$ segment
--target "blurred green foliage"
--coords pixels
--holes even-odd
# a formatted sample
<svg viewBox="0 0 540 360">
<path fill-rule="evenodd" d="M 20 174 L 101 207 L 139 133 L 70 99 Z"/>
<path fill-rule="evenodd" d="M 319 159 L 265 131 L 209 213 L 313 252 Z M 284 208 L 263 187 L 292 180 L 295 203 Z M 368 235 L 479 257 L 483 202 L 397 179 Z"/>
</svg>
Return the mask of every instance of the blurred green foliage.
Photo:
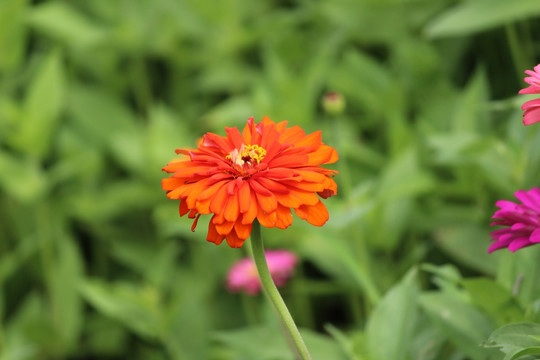
<svg viewBox="0 0 540 360">
<path fill-rule="evenodd" d="M 223 281 L 229 266 L 246 252 L 205 243 L 205 220 L 191 233 L 189 220 L 178 218 L 177 203 L 166 199 L 160 185 L 161 167 L 174 157 L 174 148 L 194 146 L 196 139 L 207 131 L 223 134 L 223 126 L 241 126 L 250 115 L 301 125 L 308 132 L 322 129 L 324 141 L 338 149 L 339 195 L 326 201 L 332 219 L 322 228 L 313 228 L 297 219 L 287 231 L 264 229 L 267 247 L 294 250 L 303 259 L 296 276 L 282 292 L 305 335 L 314 359 L 395 360 L 485 360 L 505 357 L 496 347 L 506 346 L 512 359 L 538 353 L 537 341 L 512 342 L 513 334 L 525 331 L 532 325 L 512 325 L 489 335 L 503 324 L 539 320 L 538 248 L 488 255 L 490 219 L 496 198 L 511 199 L 515 190 L 537 186 L 540 173 L 540 127 L 523 127 L 519 106 L 529 97 L 515 95 L 522 86 L 523 71 L 536 65 L 540 56 L 540 3 L 536 0 L 276 0 L 264 1 L 234 0 L 205 1 L 193 0 L 0 0 L 0 317 L 0 359 L 134 359 L 293 360 L 265 300 L 226 292 Z M 342 115 L 326 115 L 320 105 L 324 92 L 337 91 L 346 98 L 347 108 Z"/>
</svg>

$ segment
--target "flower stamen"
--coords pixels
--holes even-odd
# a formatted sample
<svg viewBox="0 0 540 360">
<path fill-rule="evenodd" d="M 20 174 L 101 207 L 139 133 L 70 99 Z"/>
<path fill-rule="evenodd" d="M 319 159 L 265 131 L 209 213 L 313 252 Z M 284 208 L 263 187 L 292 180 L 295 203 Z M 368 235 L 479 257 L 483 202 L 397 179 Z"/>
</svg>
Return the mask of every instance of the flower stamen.
<svg viewBox="0 0 540 360">
<path fill-rule="evenodd" d="M 258 145 L 248 145 L 242 144 L 239 150 L 237 149 L 232 150 L 229 155 L 225 158 L 230 160 L 235 164 L 242 166 L 245 164 L 252 165 L 259 164 L 263 160 L 266 155 L 266 150 Z"/>
</svg>

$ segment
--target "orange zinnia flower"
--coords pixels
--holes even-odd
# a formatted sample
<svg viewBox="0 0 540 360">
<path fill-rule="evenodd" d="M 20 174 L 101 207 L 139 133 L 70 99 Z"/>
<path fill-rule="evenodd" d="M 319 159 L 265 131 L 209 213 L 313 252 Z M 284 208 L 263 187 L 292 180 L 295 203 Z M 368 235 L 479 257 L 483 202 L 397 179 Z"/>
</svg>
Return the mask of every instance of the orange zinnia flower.
<svg viewBox="0 0 540 360">
<path fill-rule="evenodd" d="M 162 188 L 167 191 L 167 198 L 180 200 L 179 210 L 180 216 L 187 215 L 194 219 L 193 232 L 200 214 L 213 214 L 206 239 L 219 245 L 225 238 L 230 247 L 240 247 L 250 235 L 253 221 L 257 219 L 262 226 L 285 229 L 293 223 L 291 208 L 301 218 L 316 226 L 321 226 L 329 219 L 328 211 L 317 195 L 325 199 L 337 193 L 337 186 L 332 177 L 338 172 L 318 166 L 338 161 L 338 156 L 335 149 L 322 143 L 320 130 L 308 135 L 298 126 L 287 128 L 287 121 L 275 123 L 266 116 L 256 125 L 252 117 L 248 121 L 241 134 L 237 128 L 226 128 L 226 138 L 209 132 L 204 136 L 195 150 L 176 149 L 176 153 L 186 155 L 169 163 L 163 170 L 174 175 L 162 180 Z"/>
</svg>

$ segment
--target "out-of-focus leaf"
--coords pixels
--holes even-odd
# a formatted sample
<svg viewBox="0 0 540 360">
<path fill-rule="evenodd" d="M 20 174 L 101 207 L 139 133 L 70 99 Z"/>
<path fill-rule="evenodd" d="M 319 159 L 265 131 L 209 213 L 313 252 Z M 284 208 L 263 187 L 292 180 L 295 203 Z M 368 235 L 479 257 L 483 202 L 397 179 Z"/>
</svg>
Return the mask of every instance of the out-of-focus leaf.
<svg viewBox="0 0 540 360">
<path fill-rule="evenodd" d="M 145 275 L 152 284 L 160 288 L 167 288 L 171 285 L 169 277 L 175 264 L 175 261 L 179 252 L 179 245 L 175 242 L 170 242 L 161 246 L 155 242 L 141 243 L 137 243 L 130 240 L 129 241 L 117 240 L 112 244 L 113 255 L 118 259 L 136 271 L 140 272 Z M 147 266 L 150 264 L 155 264 L 151 267 Z"/>
<path fill-rule="evenodd" d="M 293 238 L 300 238 L 304 240 L 301 244 L 301 252 L 310 258 L 325 271 L 334 276 L 340 281 L 351 284 L 365 292 L 366 295 L 370 302 L 374 304 L 380 300 L 380 294 L 368 269 L 359 259 L 357 255 L 352 249 L 351 243 L 347 241 L 344 235 L 337 235 L 340 233 L 335 229 L 329 229 L 322 232 L 320 228 L 316 231 L 305 229 L 301 236 L 295 237 L 293 233 Z"/>
<path fill-rule="evenodd" d="M 59 118 L 64 105 L 64 94 L 65 90 L 62 57 L 59 51 L 52 51 L 44 60 L 33 80 L 26 96 L 21 116 L 20 123 L 11 141 L 17 148 L 27 153 L 38 157 L 42 157 L 47 154 L 50 148 Z"/>
<path fill-rule="evenodd" d="M 34 7 L 29 14 L 28 19 L 29 24 L 35 28 L 40 32 L 59 40 L 74 48 L 83 49 L 97 44 L 105 39 L 107 34 L 103 27 L 96 24 L 86 16 L 72 6 L 65 2 L 55 1 L 49 1 Z"/>
<path fill-rule="evenodd" d="M 22 266 L 24 266 L 26 261 L 38 250 L 39 244 L 34 237 L 25 237 L 27 238 L 20 239 L 15 249 L 0 256 L 0 284 L 2 284 L 10 277 L 18 271 L 20 271 Z"/>
<path fill-rule="evenodd" d="M 400 283 L 387 292 L 385 296 L 372 312 L 366 330 L 370 354 L 373 359 L 407 359 L 407 348 L 413 337 L 412 331 L 417 312 L 417 303 L 419 292 L 419 288 L 417 282 L 417 270 L 413 269 L 408 272 Z"/>
<path fill-rule="evenodd" d="M 524 301 L 525 305 L 537 299 L 540 291 L 540 277 L 536 275 L 540 270 L 540 265 L 537 260 L 540 255 L 540 247 L 535 246 L 513 253 L 508 252 L 506 249 L 502 249 L 497 252 L 499 257 L 497 279 L 501 283 L 508 289 L 511 289 L 512 293 Z"/>
<path fill-rule="evenodd" d="M 423 193 L 429 192 L 435 185 L 434 179 L 432 175 L 421 167 L 419 163 L 418 152 L 415 148 L 411 148 L 406 151 L 403 151 L 402 154 L 391 161 L 384 170 L 381 179 L 379 191 L 379 197 L 386 201 L 390 201 L 404 197 L 413 197 Z"/>
<path fill-rule="evenodd" d="M 436 38 L 454 36 L 464 36 L 469 35 L 492 28 L 505 25 L 512 22 L 540 15 L 540 3 L 535 0 L 516 0 L 512 1 L 500 0 L 471 0 L 459 4 L 443 13 L 431 21 L 425 29 L 426 34 L 430 37 Z"/>
<path fill-rule="evenodd" d="M 23 158 L 17 158 L 8 153 L 0 152 L 0 184 L 0 188 L 3 188 L 6 193 L 20 201 L 26 202 L 33 201 L 40 198 L 46 191 L 48 186 L 46 177 L 39 164 L 32 160 Z"/>
<path fill-rule="evenodd" d="M 438 229 L 436 236 L 437 244 L 441 247 L 458 261 L 468 266 L 488 274 L 495 274 L 497 267 L 497 254 L 488 254 L 487 250 L 489 246 L 489 233 L 484 228 L 473 226 L 466 226 L 460 225 L 453 227 L 445 227 Z"/>
<path fill-rule="evenodd" d="M 0 24 L 3 24 L 0 28 L 0 55 L 0 72 L 13 69 L 20 63 L 24 52 L 26 41 L 26 29 L 24 25 L 24 17 L 28 2 L 28 0 L 5 0 L 0 3 Z"/>
<path fill-rule="evenodd" d="M 465 135 L 472 134 L 482 133 L 485 127 L 486 111 L 488 93 L 486 77 L 483 69 L 478 69 L 473 75 L 462 93 L 457 100 L 451 122 L 452 132 L 464 133 Z"/>
<path fill-rule="evenodd" d="M 30 360 L 40 356 L 53 357 L 61 357 L 65 352 L 64 344 L 57 328 L 52 324 L 49 311 L 42 297 L 34 291 L 26 296 L 17 308 L 16 312 L 12 314 L 4 329 L 5 353 L 2 354 L 4 358 L 18 360 Z"/>
<path fill-rule="evenodd" d="M 443 334 L 448 339 L 467 356 L 474 360 L 480 360 L 491 359 L 490 356 L 496 352 L 481 348 L 479 345 L 484 342 L 493 330 L 493 321 L 488 317 L 477 309 L 469 304 L 455 298 L 451 297 L 444 293 L 427 293 L 420 296 L 420 303 L 428 315 L 432 322 Z"/>
<path fill-rule="evenodd" d="M 539 338 L 540 334 L 540 325 L 536 323 L 522 322 L 508 324 L 497 329 L 491 334 L 486 345 L 489 347 L 497 347 L 506 354 L 503 360 L 511 360 L 518 359 L 525 355 L 540 353 L 540 342 Z"/>
<path fill-rule="evenodd" d="M 50 289 L 54 320 L 60 334 L 65 342 L 66 349 L 72 350 L 77 348 L 80 334 L 84 323 L 83 316 L 84 307 L 78 291 L 78 287 L 83 278 L 83 270 L 82 257 L 79 249 L 71 238 L 60 233 L 58 239 L 56 239 L 57 251 L 57 256 L 50 270 Z"/>
<path fill-rule="evenodd" d="M 473 301 L 476 305 L 484 310 L 501 324 L 520 321 L 524 320 L 524 312 L 517 300 L 511 293 L 511 292 L 500 284 L 488 278 L 477 278 L 475 279 L 463 279 L 462 284 L 465 289 L 470 295 Z"/>
<path fill-rule="evenodd" d="M 73 117 L 73 121 L 76 127 L 80 132 L 88 141 L 92 145 L 107 149 L 110 147 L 116 136 L 123 133 L 137 134 L 136 118 L 132 111 L 116 96 L 105 89 L 96 87 L 84 86 L 78 86 L 71 89 L 68 97 L 69 113 Z"/>
<path fill-rule="evenodd" d="M 148 287 L 140 287 L 130 283 L 108 283 L 95 279 L 85 281 L 80 284 L 80 291 L 82 296 L 98 311 L 102 314 L 118 321 L 136 333 L 146 338 L 155 339 L 160 337 L 162 329 L 161 308 L 159 295 L 154 288 Z"/>
<path fill-rule="evenodd" d="M 294 358 L 289 346 L 285 340 L 284 335 L 278 328 L 260 327 L 251 327 L 246 329 L 230 330 L 214 334 L 215 341 L 224 344 L 227 348 L 235 354 L 235 358 L 255 359 L 266 360 L 293 360 Z M 333 359 L 337 360 L 346 358 L 342 351 L 336 343 L 328 338 L 308 330 L 302 330 L 301 333 L 310 352 L 314 360 L 318 360 Z"/>
<path fill-rule="evenodd" d="M 97 222 L 104 221 L 123 214 L 132 212 L 136 209 L 141 209 L 154 203 L 154 200 L 163 194 L 159 186 L 151 187 L 145 183 L 125 180 L 114 183 L 110 183 L 106 186 L 102 188 L 95 187 L 82 190 L 76 196 L 69 199 L 70 206 L 73 206 L 72 213 L 77 216 L 90 222 Z"/>
</svg>

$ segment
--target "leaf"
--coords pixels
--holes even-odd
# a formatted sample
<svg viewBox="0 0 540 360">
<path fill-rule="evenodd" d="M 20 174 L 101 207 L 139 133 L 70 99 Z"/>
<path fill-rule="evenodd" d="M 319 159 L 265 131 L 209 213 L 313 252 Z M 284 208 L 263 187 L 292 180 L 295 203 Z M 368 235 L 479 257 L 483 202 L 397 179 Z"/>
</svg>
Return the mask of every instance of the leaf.
<svg viewBox="0 0 540 360">
<path fill-rule="evenodd" d="M 0 55 L 0 72 L 7 70 L 8 71 L 14 69 L 21 61 L 23 57 L 26 44 L 26 36 L 27 32 L 24 23 L 24 16 L 28 4 L 28 0 L 5 0 L 0 3 L 0 24 L 3 24 L 0 28 Z"/>
<path fill-rule="evenodd" d="M 132 110 L 125 105 L 119 97 L 105 88 L 94 86 L 81 86 L 71 87 L 68 99 L 68 111 L 78 131 L 93 145 L 108 149 L 113 146 L 114 141 L 118 135 L 123 133 L 138 134 L 138 130 L 136 126 L 136 118 Z"/>
<path fill-rule="evenodd" d="M 504 287 L 500 284 L 488 278 L 477 278 L 473 279 L 463 279 L 462 284 L 465 289 L 470 295 L 472 299 L 479 307 L 483 309 L 501 324 L 519 321 L 523 320 L 524 316 L 524 312 L 517 300 L 508 289 Z"/>
<path fill-rule="evenodd" d="M 293 360 L 294 357 L 290 348 L 286 341 L 283 333 L 276 328 L 259 326 L 233 330 L 229 330 L 216 333 L 213 337 L 216 341 L 223 344 L 235 354 L 237 359 L 278 360 Z M 308 330 L 302 330 L 301 333 L 310 352 L 314 360 L 338 359 L 346 359 L 338 344 L 331 339 Z"/>
<path fill-rule="evenodd" d="M 519 297 L 525 304 L 529 304 L 536 300 L 540 291 L 540 277 L 536 275 L 540 269 L 540 263 L 537 261 L 540 254 L 540 247 L 531 247 L 519 252 L 511 253 L 505 250 L 499 251 L 499 263 L 497 276 L 497 280 Z"/>
<path fill-rule="evenodd" d="M 79 249 L 74 242 L 74 240 L 64 235 L 60 235 L 57 245 L 57 256 L 51 269 L 49 269 L 50 273 L 51 302 L 53 303 L 53 317 L 58 330 L 68 349 L 75 349 L 84 323 L 83 316 L 83 306 L 78 289 L 79 284 L 83 277 L 83 270 L 82 257 Z"/>
<path fill-rule="evenodd" d="M 149 287 L 143 288 L 131 283 L 107 283 L 101 280 L 94 279 L 82 282 L 80 286 L 80 291 L 83 297 L 102 314 L 118 321 L 131 330 L 143 337 L 151 339 L 156 339 L 161 335 L 162 323 L 160 317 L 160 310 L 159 297 L 154 288 Z"/>
<path fill-rule="evenodd" d="M 419 292 L 419 288 L 417 282 L 417 271 L 414 267 L 406 274 L 401 282 L 392 288 L 378 304 L 370 316 L 366 329 L 370 354 L 373 359 L 391 359 L 396 360 L 407 359 L 407 349 L 413 337 L 412 331 L 417 312 L 417 303 Z"/>
<path fill-rule="evenodd" d="M 44 195 L 48 187 L 47 179 L 39 165 L 34 161 L 29 159 L 17 158 L 11 155 L 0 151 L 0 177 L 0 187 L 8 194 L 19 201 L 26 202 L 34 201 Z"/>
<path fill-rule="evenodd" d="M 497 269 L 497 254 L 488 254 L 487 250 L 489 246 L 489 234 L 485 227 L 471 225 L 458 225 L 460 226 L 444 227 L 439 228 L 435 234 L 437 244 L 446 252 L 459 262 L 463 264 L 487 274 L 494 274 Z"/>
<path fill-rule="evenodd" d="M 106 39 L 107 32 L 66 2 L 50 1 L 34 7 L 28 17 L 28 22 L 41 33 L 43 33 L 59 40 L 77 49 L 81 49 L 93 46 Z"/>
<path fill-rule="evenodd" d="M 19 150 L 42 159 L 49 152 L 55 132 L 64 104 L 64 95 L 65 89 L 62 59 L 60 51 L 52 51 L 42 62 L 36 75 L 31 83 L 23 105 L 22 116 L 18 129 L 10 140 Z"/>
<path fill-rule="evenodd" d="M 473 0 L 463 2 L 446 11 L 437 17 L 426 26 L 425 33 L 432 38 L 437 38 L 455 36 L 465 36 L 496 27 L 505 25 L 512 22 L 529 18 L 540 15 L 540 3 L 535 0 L 515 0 L 511 1 L 503 0 Z"/>
<path fill-rule="evenodd" d="M 456 347 L 473 360 L 484 360 L 491 352 L 479 346 L 489 335 L 493 329 L 493 325 L 491 319 L 474 307 L 458 298 L 454 298 L 445 293 L 438 293 L 433 292 L 420 295 L 420 303 L 422 307 L 426 312 L 434 325 L 442 332 L 444 336 L 452 342 Z"/>
<path fill-rule="evenodd" d="M 525 355 L 538 353 L 538 349 L 540 348 L 540 341 L 538 338 L 540 335 L 540 324 L 527 322 L 522 322 L 518 323 L 514 323 L 503 326 L 493 331 L 488 340 L 486 347 L 498 347 L 503 352 L 507 354 L 503 360 L 508 360 L 517 359 L 522 356 Z"/>
</svg>

